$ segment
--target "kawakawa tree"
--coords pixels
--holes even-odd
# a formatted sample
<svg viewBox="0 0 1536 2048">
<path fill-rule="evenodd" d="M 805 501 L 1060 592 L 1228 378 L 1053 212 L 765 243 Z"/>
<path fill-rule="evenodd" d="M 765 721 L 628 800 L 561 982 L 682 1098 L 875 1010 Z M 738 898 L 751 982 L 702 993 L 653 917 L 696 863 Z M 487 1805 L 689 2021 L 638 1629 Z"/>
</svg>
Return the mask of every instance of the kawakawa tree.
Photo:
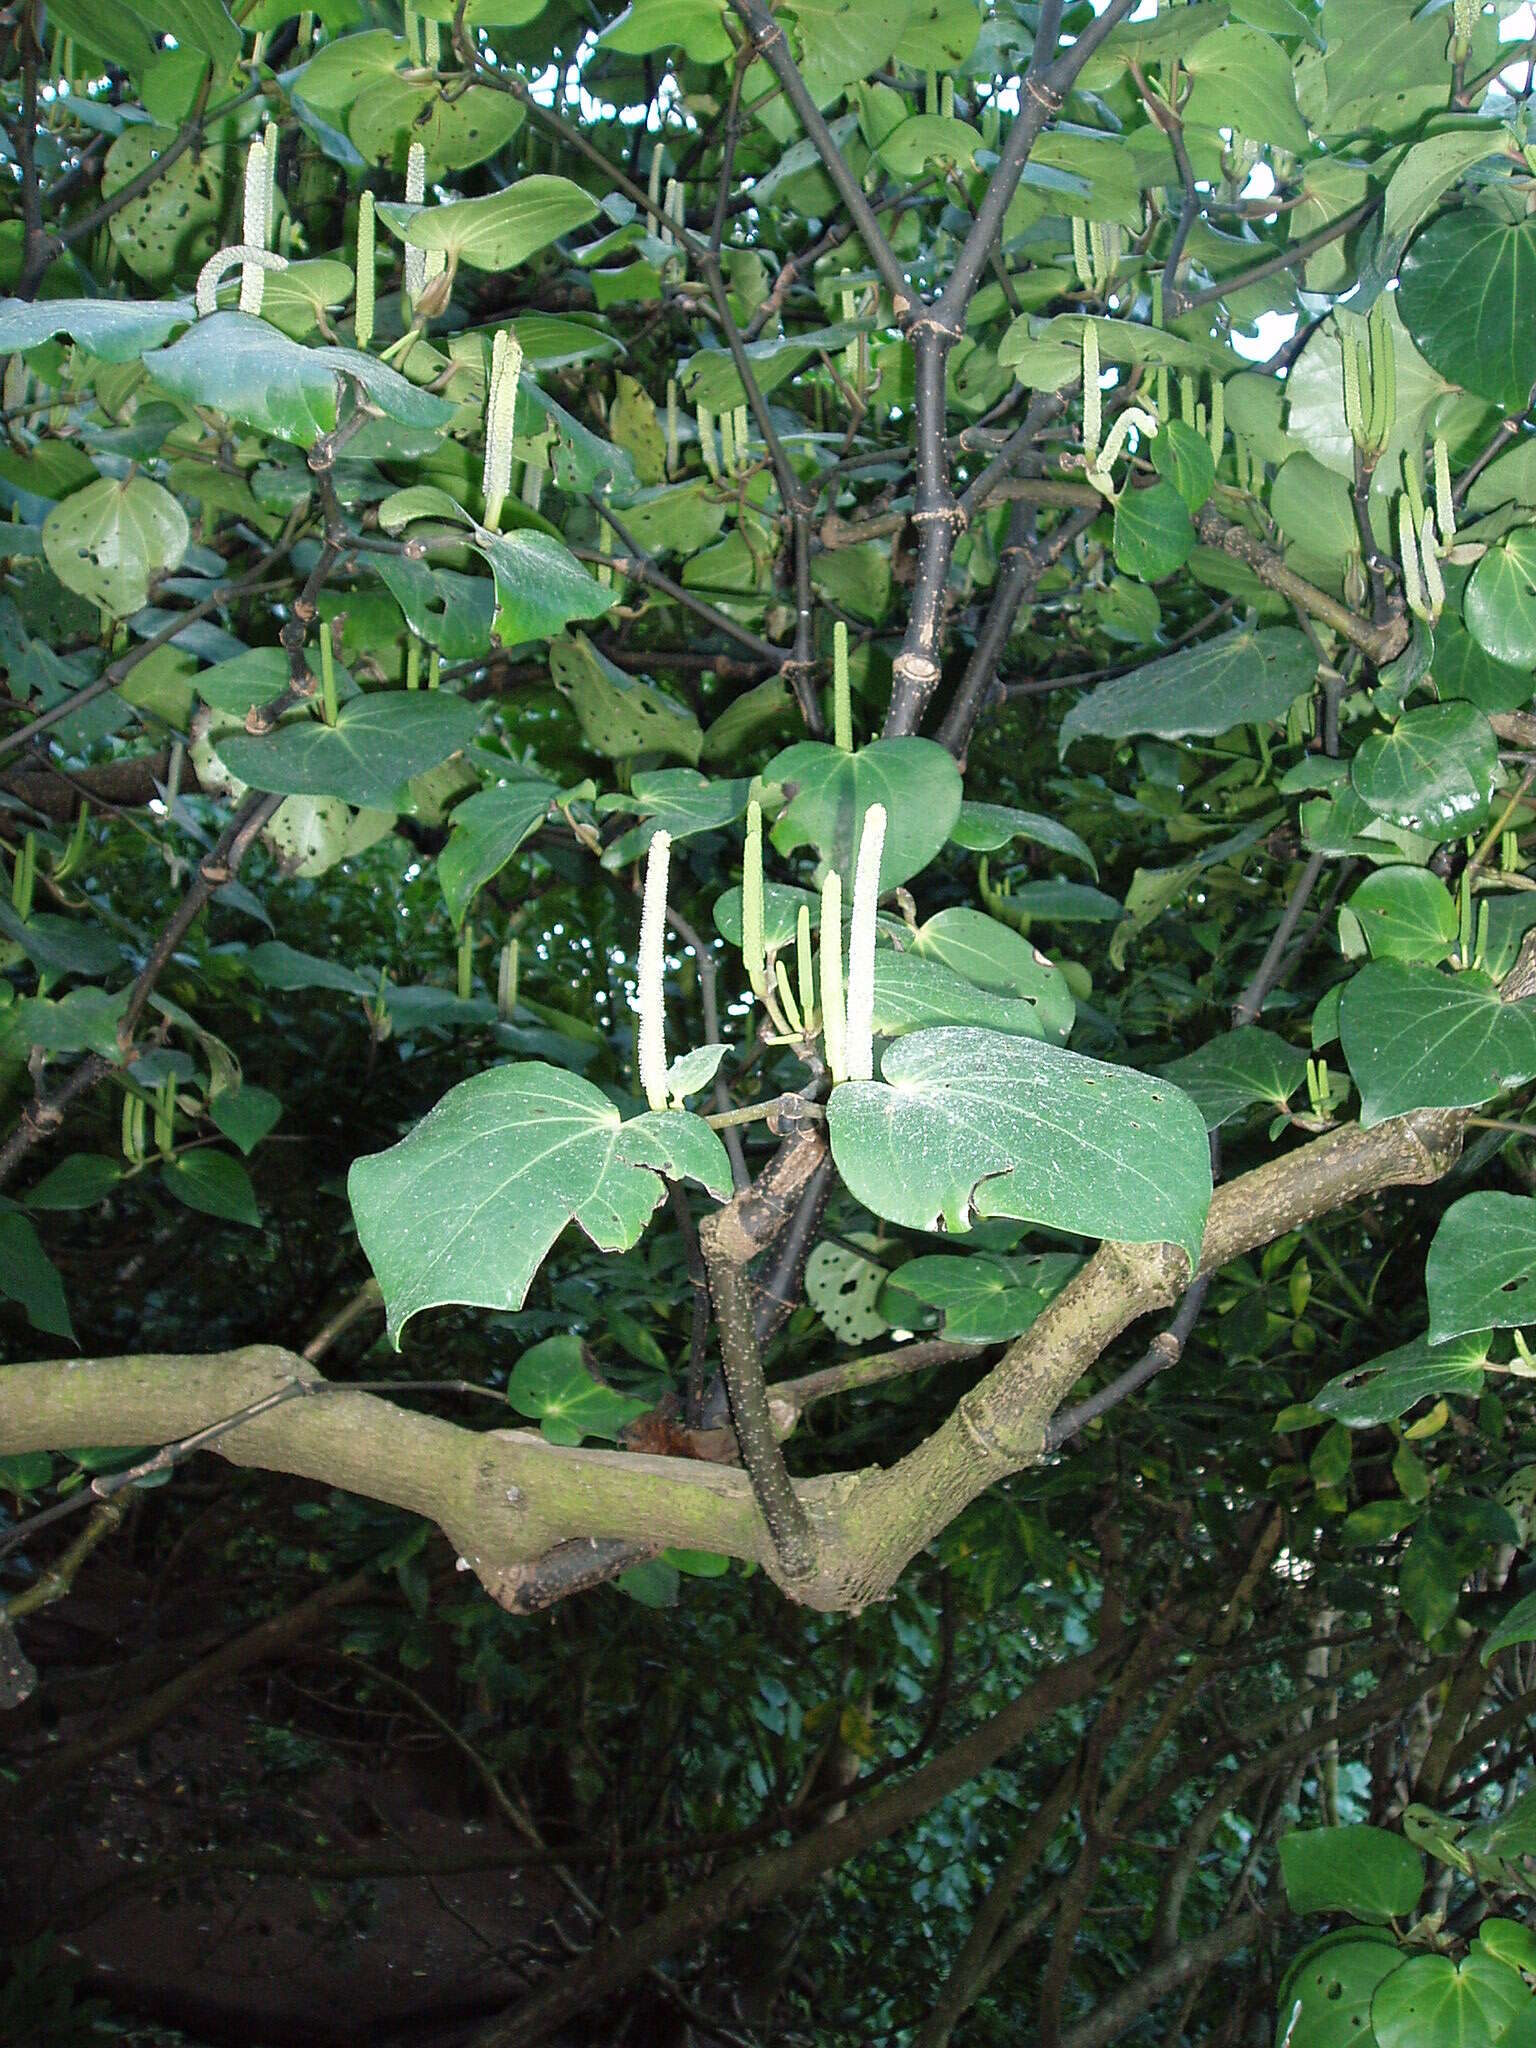
<svg viewBox="0 0 1536 2048">
<path fill-rule="evenodd" d="M 1423 1442 L 1353 1532 L 1402 1593 L 1408 1673 L 1341 1707 L 1336 1739 L 1370 1732 L 1459 1672 L 1438 1775 L 1536 1609 L 1497 1598 L 1473 1625 L 1458 1601 L 1507 1586 L 1529 1523 L 1492 1498 L 1519 1469 L 1536 1233 L 1521 1093 L 1536 1077 L 1536 897 L 1523 863 L 1535 804 L 1536 270 L 1529 46 L 1500 44 L 1507 3 L 1221 0 L 1158 9 L 995 0 L 640 0 L 620 15 L 562 0 L 434 0 L 425 8 L 17 0 L 5 19 L 10 216 L 1 229 L 6 591 L 1 1056 L 9 1096 L 0 1285 L 43 1332 L 72 1335 L 49 1230 L 153 1188 L 192 1211 L 250 1227 L 282 1102 L 243 1077 L 298 1005 L 350 998 L 378 1125 L 349 1175 L 359 1313 L 380 1301 L 394 1342 L 417 1314 L 471 1306 L 517 1320 L 553 1276 L 663 1236 L 688 1287 L 606 1360 L 568 1326 L 521 1350 L 509 1428 L 445 1420 L 338 1382 L 283 1346 L 21 1362 L 0 1370 L 0 1448 L 17 1491 L 45 1489 L 64 1445 L 168 1444 L 330 1484 L 430 1519 L 495 1599 L 518 1614 L 629 1572 L 744 1559 L 815 1609 L 873 1603 L 989 1489 L 1050 1459 L 1180 1359 L 1203 1310 L 1330 1217 L 1392 1237 L 1390 1190 L 1463 1174 L 1429 1249 L 1427 1334 L 1290 1405 L 1291 1474 L 1320 1526 L 1348 1512 L 1351 1428 Z M 494 2038 L 520 2042 L 718 1922 L 876 1840 L 1075 1699 L 1137 1699 L 1138 1623 L 1106 1612 L 1098 1644 L 916 1778 L 669 1912 L 542 1992 Z M 1533 2026 L 1516 1938 L 1470 1941 L 1477 1916 L 1404 1946 L 1357 1937 L 1379 2042 L 1428 2041 L 1448 1998 Z M 399 986 L 361 922 L 306 951 L 315 908 L 405 886 L 451 932 L 457 987 Z M 1424 1871 L 1417 1851 L 1376 1836 L 1287 1877 L 1295 1905 L 1409 1924 Z M 1133 2015 L 1254 1935 L 1251 1911 L 1180 1949 L 1179 1903 Z M 797 1443 L 815 1403 L 855 1397 L 892 1435 L 853 1468 Z M 424 1116 L 404 1048 L 452 1044 L 463 1075 Z M 963 1392 L 913 1439 L 910 1375 L 960 1368 Z M 1326 2040 L 1306 1980 L 1281 2015 L 1292 2048 Z M 886 1348 L 794 1374 L 823 1330 Z M 1473 1868 L 1448 1821 L 1429 1843 L 1456 1884 Z M 587 921 L 576 966 L 542 897 Z M 1244 1556 L 1268 1570 L 1281 1529 L 1262 1516 Z M 1060 2036 L 1064 1964 L 1041 2039 Z"/>
</svg>

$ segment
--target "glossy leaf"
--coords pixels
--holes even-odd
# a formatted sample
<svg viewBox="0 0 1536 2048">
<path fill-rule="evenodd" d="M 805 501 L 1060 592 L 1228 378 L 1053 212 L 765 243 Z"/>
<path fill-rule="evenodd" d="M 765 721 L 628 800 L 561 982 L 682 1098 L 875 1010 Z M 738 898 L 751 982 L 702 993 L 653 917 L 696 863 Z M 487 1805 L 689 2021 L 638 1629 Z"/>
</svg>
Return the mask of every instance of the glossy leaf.
<svg viewBox="0 0 1536 2048">
<path fill-rule="evenodd" d="M 1362 1921 L 1382 1923 L 1412 1914 L 1424 1882 L 1424 1859 L 1397 1833 L 1371 1826 L 1352 1825 L 1292 1831 L 1280 1838 L 1280 1862 L 1287 1896 L 1293 1912 L 1304 1914 L 1343 1911 Z"/>
<path fill-rule="evenodd" d="M 1376 814 L 1425 836 L 1444 838 L 1471 831 L 1485 820 L 1498 768 L 1498 742 L 1486 718 L 1470 704 L 1457 702 L 1420 708 L 1405 713 L 1390 732 L 1364 740 L 1350 768 L 1354 789 Z"/>
<path fill-rule="evenodd" d="M 1425 1269 L 1432 1343 L 1469 1333 L 1536 1323 L 1536 1199 L 1490 1190 L 1478 1190 L 1455 1202 L 1441 1219 L 1430 1248 Z"/>
<path fill-rule="evenodd" d="M 1536 231 L 1528 221 L 1509 222 L 1467 209 L 1435 219 L 1412 243 L 1401 268 L 1400 312 L 1416 344 L 1428 361 L 1452 382 L 1516 413 L 1525 407 L 1536 382 Z"/>
<path fill-rule="evenodd" d="M 909 1228 L 965 1230 L 974 1218 L 1012 1216 L 1095 1237 L 1180 1244 L 1196 1258 L 1211 1190 L 1205 1123 L 1192 1103 L 1173 1086 L 1035 1041 L 978 1030 L 938 1029 L 901 1040 L 885 1051 L 879 1081 L 847 1083 L 833 1091 L 827 1114 L 834 1159 L 851 1192 L 876 1214 Z"/>
<path fill-rule="evenodd" d="M 1361 1121 L 1366 1127 L 1416 1108 L 1475 1107 L 1536 1074 L 1536 1005 L 1504 1002 L 1495 984 L 1475 971 L 1449 977 L 1430 967 L 1375 960 L 1360 970 L 1344 989 L 1340 1022 L 1344 1051 L 1361 1097 Z"/>
</svg>

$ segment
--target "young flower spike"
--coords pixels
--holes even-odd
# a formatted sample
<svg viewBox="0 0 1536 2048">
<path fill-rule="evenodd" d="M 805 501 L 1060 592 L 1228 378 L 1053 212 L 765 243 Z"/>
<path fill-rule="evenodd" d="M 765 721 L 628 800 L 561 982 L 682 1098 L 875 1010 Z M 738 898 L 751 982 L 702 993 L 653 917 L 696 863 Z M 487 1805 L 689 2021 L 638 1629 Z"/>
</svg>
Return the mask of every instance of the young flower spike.
<svg viewBox="0 0 1536 2048">
<path fill-rule="evenodd" d="M 880 864 L 887 821 L 884 807 L 875 803 L 865 813 L 856 863 L 850 932 L 847 1006 L 847 1071 L 851 1080 L 872 1079 L 875 944 Z"/>
<path fill-rule="evenodd" d="M 661 1111 L 668 1107 L 663 986 L 667 892 L 671 836 L 660 830 L 650 842 L 644 891 L 638 960 L 638 1063 L 640 1084 L 650 1110 Z"/>
<path fill-rule="evenodd" d="M 1100 384 L 1101 366 L 1099 341 L 1096 326 L 1091 319 L 1085 322 L 1083 333 L 1083 444 L 1089 470 L 1097 466 L 1102 430 L 1102 393 Z"/>
<path fill-rule="evenodd" d="M 765 902 L 761 807 L 755 800 L 748 805 L 742 893 L 742 947 L 744 964 L 753 993 L 761 1000 L 769 988 L 765 950 Z"/>
<path fill-rule="evenodd" d="M 853 753 L 848 637 L 846 622 L 839 620 L 834 625 L 834 734 L 836 747 L 845 754 Z"/>
</svg>

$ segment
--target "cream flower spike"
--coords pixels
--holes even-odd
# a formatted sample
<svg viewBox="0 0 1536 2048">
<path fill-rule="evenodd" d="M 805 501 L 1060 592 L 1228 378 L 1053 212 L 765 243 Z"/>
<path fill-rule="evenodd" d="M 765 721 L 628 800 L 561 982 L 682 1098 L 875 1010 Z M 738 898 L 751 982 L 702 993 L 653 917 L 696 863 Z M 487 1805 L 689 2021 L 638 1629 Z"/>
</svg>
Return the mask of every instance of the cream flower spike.
<svg viewBox="0 0 1536 2048">
<path fill-rule="evenodd" d="M 874 972 L 879 874 L 887 821 L 885 807 L 871 804 L 865 815 L 857 857 L 852 903 L 847 994 L 847 1071 L 849 1080 L 870 1080 L 873 1073 Z"/>
<path fill-rule="evenodd" d="M 649 849 L 643 901 L 638 960 L 638 1062 L 641 1087 L 651 1111 L 664 1111 L 668 1106 L 663 984 L 667 893 L 671 835 L 662 830 L 653 836 Z"/>
<path fill-rule="evenodd" d="M 495 334 L 485 413 L 486 443 L 482 480 L 486 529 L 498 529 L 502 507 L 510 488 L 516 396 L 523 357 L 522 345 L 513 331 L 504 328 Z"/>
<path fill-rule="evenodd" d="M 258 135 L 250 144 L 245 167 L 243 202 L 242 247 L 265 251 L 271 233 L 272 161 L 268 151 L 275 150 L 275 139 Z M 258 317 L 262 308 L 265 266 L 243 258 L 240 283 L 239 312 Z"/>
<path fill-rule="evenodd" d="M 1117 416 L 1098 460 L 1090 466 L 1087 473 L 1089 483 L 1106 496 L 1114 496 L 1112 472 L 1114 464 L 1123 452 L 1132 428 L 1148 439 L 1154 438 L 1160 430 L 1160 423 L 1153 415 L 1133 404 Z"/>
<path fill-rule="evenodd" d="M 236 264 L 255 269 L 258 273 L 283 271 L 288 267 L 287 258 L 252 245 L 237 244 L 228 246 L 214 253 L 200 270 L 195 289 L 195 307 L 199 318 L 209 317 L 217 311 L 217 293 L 225 276 Z M 246 310 L 244 280 L 242 275 L 241 310 Z"/>
<path fill-rule="evenodd" d="M 406 204 L 420 205 L 424 202 L 426 165 L 424 145 L 417 141 L 410 144 L 407 163 L 405 196 Z M 406 243 L 404 256 L 403 289 L 412 302 L 419 297 L 427 281 L 427 252 Z"/>
</svg>

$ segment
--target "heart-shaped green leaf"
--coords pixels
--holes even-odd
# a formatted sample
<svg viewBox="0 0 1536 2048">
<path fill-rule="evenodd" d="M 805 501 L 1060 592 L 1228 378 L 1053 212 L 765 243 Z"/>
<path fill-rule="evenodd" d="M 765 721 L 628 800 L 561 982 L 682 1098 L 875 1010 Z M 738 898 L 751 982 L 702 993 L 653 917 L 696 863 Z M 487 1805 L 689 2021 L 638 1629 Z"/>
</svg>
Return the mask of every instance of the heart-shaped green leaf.
<svg viewBox="0 0 1536 2048">
<path fill-rule="evenodd" d="M 1436 1346 L 1422 1336 L 1328 1382 L 1311 1400 L 1311 1405 L 1349 1428 L 1367 1428 L 1402 1417 L 1421 1401 L 1451 1394 L 1475 1399 L 1482 1391 L 1489 1339 L 1483 1334 Z"/>
<path fill-rule="evenodd" d="M 480 726 L 479 708 L 443 691 L 361 695 L 342 707 L 335 727 L 307 718 L 286 723 L 265 738 L 238 734 L 220 742 L 219 754 L 231 773 L 254 788 L 287 795 L 335 796 L 360 806 L 399 810 L 410 808 L 404 785 L 470 743 Z"/>
<path fill-rule="evenodd" d="M 353 1163 L 348 1186 L 363 1248 L 384 1290 L 389 1332 L 396 1344 L 404 1324 L 421 1309 L 454 1302 L 508 1310 L 520 1308 L 538 1267 L 561 1230 L 574 1220 L 602 1251 L 624 1250 L 636 1243 L 665 1193 L 664 1178 L 696 1180 L 723 1201 L 731 1191 L 730 1164 L 718 1137 L 701 1119 L 682 1111 L 649 1112 L 626 1123 L 604 1093 L 577 1076 L 536 1061 L 484 1071 L 452 1089 L 407 1137 L 388 1150 Z"/>
<path fill-rule="evenodd" d="M 121 480 L 103 478 L 75 492 L 54 507 L 43 525 L 43 551 L 59 582 L 116 617 L 128 617 L 146 605 L 151 578 L 180 565 L 191 535 L 185 510 L 167 489 L 140 474 Z"/>
<path fill-rule="evenodd" d="M 1470 209 L 1445 213 L 1422 231 L 1411 245 L 1400 269 L 1399 309 L 1417 347 L 1434 368 L 1461 387 L 1517 413 L 1525 408 L 1536 380 L 1536 228 L 1527 218 L 1512 222 Z"/>
<path fill-rule="evenodd" d="M 1197 1261 L 1212 1184 L 1205 1123 L 1194 1103 L 1171 1084 L 1026 1038 L 970 1029 L 935 1029 L 898 1041 L 884 1053 L 881 1081 L 849 1082 L 834 1089 L 827 1111 L 834 1160 L 851 1193 L 876 1214 L 909 1228 L 965 1231 L 974 1217 L 1009 1216 L 1099 1238 L 1179 1244 Z"/>
<path fill-rule="evenodd" d="M 1471 704 L 1461 701 L 1418 708 L 1403 714 L 1391 731 L 1365 739 L 1354 758 L 1350 777 L 1357 792 L 1376 815 L 1428 837 L 1444 838 L 1474 830 L 1486 817 L 1498 768 L 1498 742 L 1486 717 Z"/>
<path fill-rule="evenodd" d="M 588 1436 L 617 1440 L 625 1426 L 647 1411 L 648 1402 L 616 1392 L 598 1379 L 586 1361 L 582 1341 L 573 1334 L 559 1334 L 532 1346 L 520 1356 L 508 1383 L 507 1400 L 521 1414 L 540 1421 L 543 1435 L 550 1443 L 572 1447 Z"/>
<path fill-rule="evenodd" d="M 455 925 L 461 922 L 476 892 L 502 869 L 515 852 L 543 824 L 557 790 L 555 785 L 536 778 L 508 782 L 480 792 L 456 806 L 451 816 L 452 834 L 438 861 L 438 879 Z"/>
<path fill-rule="evenodd" d="M 1536 2002 L 1517 1971 L 1489 1956 L 1475 1951 L 1458 1964 L 1445 1955 L 1414 1955 L 1382 1981 L 1371 2002 L 1371 2025 L 1380 2048 L 1490 2048 L 1520 2019 L 1530 2022 Z"/>
<path fill-rule="evenodd" d="M 1450 977 L 1427 966 L 1372 960 L 1346 985 L 1340 1009 L 1341 1040 L 1361 1098 L 1361 1123 L 1368 1127 L 1416 1108 L 1474 1107 L 1536 1074 L 1536 1006 L 1529 1002 L 1505 1003 L 1490 979 L 1473 971 Z"/>
<path fill-rule="evenodd" d="M 885 806 L 887 822 L 881 865 L 881 889 L 896 887 L 926 866 L 948 839 L 959 813 L 963 780 L 948 750 L 928 739 L 903 738 L 877 741 L 851 754 L 820 742 L 801 742 L 776 755 L 761 772 L 764 784 L 781 784 L 788 799 L 771 832 L 774 846 L 785 855 L 808 843 L 843 876 L 845 904 L 849 900 L 854 862 L 866 812 L 875 803 Z"/>
<path fill-rule="evenodd" d="M 311 348 L 284 335 L 260 320 L 230 311 L 202 319 L 170 347 L 149 352 L 143 360 L 161 388 L 193 405 L 207 406 L 233 419 L 307 448 L 336 427 L 344 378 L 359 384 L 372 407 L 394 422 L 436 437 L 453 417 L 453 405 L 415 386 L 377 358 L 350 348 Z"/>
<path fill-rule="evenodd" d="M 1291 1831 L 1279 1841 L 1281 1868 L 1289 1903 L 1296 1914 L 1347 1912 L 1359 1920 L 1383 1923 L 1412 1913 L 1424 1882 L 1424 1859 L 1401 1835 L 1366 1824 Z"/>
<path fill-rule="evenodd" d="M 1487 552 L 1477 566 L 1468 585 L 1464 601 L 1465 623 L 1475 641 L 1495 662 L 1528 670 L 1536 663 L 1536 529 L 1521 526 Z"/>
<path fill-rule="evenodd" d="M 1279 1113 L 1306 1079 L 1307 1055 L 1272 1032 L 1250 1024 L 1215 1037 L 1194 1052 L 1162 1068 L 1163 1075 L 1185 1091 L 1200 1108 L 1212 1131 L 1256 1104 L 1262 1104 Z"/>
<path fill-rule="evenodd" d="M 1536 1199 L 1482 1189 L 1462 1198 L 1447 1210 L 1436 1231 L 1425 1266 L 1432 1343 L 1471 1332 L 1522 1326 L 1536 1321 Z"/>
</svg>

